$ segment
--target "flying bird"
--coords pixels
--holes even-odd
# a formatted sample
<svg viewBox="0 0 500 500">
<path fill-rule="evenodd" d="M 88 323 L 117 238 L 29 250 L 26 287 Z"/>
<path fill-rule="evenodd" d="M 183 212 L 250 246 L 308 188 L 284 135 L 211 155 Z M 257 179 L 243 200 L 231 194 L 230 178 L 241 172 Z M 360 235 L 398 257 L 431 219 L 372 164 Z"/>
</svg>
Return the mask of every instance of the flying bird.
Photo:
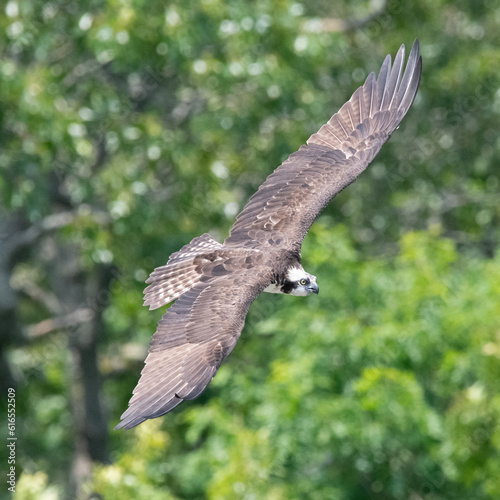
<svg viewBox="0 0 500 500">
<path fill-rule="evenodd" d="M 166 414 L 183 401 L 197 398 L 214 377 L 222 362 L 232 351 L 241 333 L 249 307 L 261 292 L 267 292 L 303 296 L 319 292 L 316 277 L 305 271 L 301 263 L 301 244 L 313 222 L 333 197 L 356 179 L 367 167 L 403 119 L 414 100 L 420 82 L 422 62 L 419 52 L 419 42 L 415 39 L 404 72 L 405 46 L 401 46 L 392 65 L 390 54 L 385 58 L 377 78 L 372 72 L 365 82 L 327 123 L 268 177 L 237 217 L 228 237 L 222 245 L 206 233 L 196 238 L 169 257 L 167 264 L 154 270 L 146 282 L 144 305 L 156 309 L 176 300 L 163 316 L 153 337 L 141 376 L 129 404 L 116 428 L 130 429 L 145 421 Z"/>
</svg>

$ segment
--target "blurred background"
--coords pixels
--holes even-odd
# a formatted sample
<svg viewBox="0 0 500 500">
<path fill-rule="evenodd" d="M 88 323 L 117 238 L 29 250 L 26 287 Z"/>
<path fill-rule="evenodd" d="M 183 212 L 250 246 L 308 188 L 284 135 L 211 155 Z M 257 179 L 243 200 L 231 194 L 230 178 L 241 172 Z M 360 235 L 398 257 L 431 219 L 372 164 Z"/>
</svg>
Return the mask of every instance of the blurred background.
<svg viewBox="0 0 500 500">
<path fill-rule="evenodd" d="M 0 11 L 0 360 L 1 434 L 6 436 L 8 388 L 16 389 L 16 499 L 432 499 L 495 499 L 500 491 L 500 273 L 499 228 L 500 10 L 496 1 L 375 0 L 299 2 L 292 0 L 225 1 L 91 0 L 8 0 Z M 192 238 L 206 232 L 222 242 L 239 211 L 268 174 L 318 130 L 389 53 L 394 56 L 402 42 L 409 48 L 416 37 L 420 39 L 424 73 L 416 101 L 398 130 L 366 172 L 331 203 L 312 228 L 303 246 L 303 267 L 317 276 L 322 294 L 304 299 L 268 295 L 255 301 L 236 349 L 201 397 L 131 431 L 113 431 L 137 383 L 150 339 L 164 310 L 150 312 L 141 305 L 144 282 L 151 271 Z M 0 470 L 8 470 L 6 439 L 1 446 Z M 3 480 L 0 496 L 10 494 Z"/>
</svg>

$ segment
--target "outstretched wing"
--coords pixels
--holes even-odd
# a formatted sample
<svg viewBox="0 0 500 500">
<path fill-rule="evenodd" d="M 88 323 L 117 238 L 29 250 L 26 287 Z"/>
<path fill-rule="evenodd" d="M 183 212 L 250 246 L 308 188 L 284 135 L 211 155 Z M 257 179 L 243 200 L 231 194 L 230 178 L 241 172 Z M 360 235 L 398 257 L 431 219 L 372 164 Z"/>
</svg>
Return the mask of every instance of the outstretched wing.
<svg viewBox="0 0 500 500">
<path fill-rule="evenodd" d="M 377 79 L 372 72 L 362 87 L 358 88 L 348 102 L 315 134 L 268 177 L 238 216 L 225 246 L 237 246 L 254 247 L 277 246 L 297 251 L 314 220 L 333 197 L 357 178 L 373 159 L 404 117 L 413 102 L 419 85 L 422 67 L 418 40 L 414 41 L 403 75 L 405 52 L 404 44 L 399 50 L 391 69 L 391 56 L 386 56 Z"/>
<path fill-rule="evenodd" d="M 168 412 L 184 400 L 196 398 L 205 388 L 215 375 L 222 362 L 232 351 L 241 333 L 249 307 L 270 280 L 266 270 L 247 270 L 242 265 L 242 271 L 209 278 L 208 281 L 201 281 L 179 298 L 167 311 L 160 321 L 156 332 L 153 338 L 141 377 L 129 403 L 129 407 L 121 416 L 121 422 L 115 427 L 129 429 L 149 419 L 158 417 Z"/>
</svg>

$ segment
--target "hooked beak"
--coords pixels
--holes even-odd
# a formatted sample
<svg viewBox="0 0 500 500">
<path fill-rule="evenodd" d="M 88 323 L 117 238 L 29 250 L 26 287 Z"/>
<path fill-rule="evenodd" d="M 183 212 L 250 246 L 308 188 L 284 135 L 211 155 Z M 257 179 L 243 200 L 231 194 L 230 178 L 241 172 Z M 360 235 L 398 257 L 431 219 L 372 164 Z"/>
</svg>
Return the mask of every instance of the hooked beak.
<svg viewBox="0 0 500 500">
<path fill-rule="evenodd" d="M 319 286 L 316 284 L 311 284 L 311 285 L 307 287 L 307 290 L 312 293 L 319 294 Z"/>
</svg>

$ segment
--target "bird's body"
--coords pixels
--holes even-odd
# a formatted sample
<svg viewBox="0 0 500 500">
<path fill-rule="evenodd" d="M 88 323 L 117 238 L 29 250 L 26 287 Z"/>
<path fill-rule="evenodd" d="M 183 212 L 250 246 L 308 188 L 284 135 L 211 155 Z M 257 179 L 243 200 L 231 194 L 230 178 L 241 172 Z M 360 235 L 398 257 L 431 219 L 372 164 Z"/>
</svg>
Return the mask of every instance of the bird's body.
<svg viewBox="0 0 500 500">
<path fill-rule="evenodd" d="M 356 179 L 372 160 L 402 120 L 415 98 L 421 76 L 421 59 L 418 54 L 418 41 L 415 40 L 403 75 L 404 46 L 399 50 L 391 69 L 391 57 L 387 56 L 377 77 L 372 73 L 346 104 L 315 134 L 268 177 L 238 216 L 229 236 L 222 245 L 206 234 L 196 238 L 172 255 L 166 265 L 155 269 L 147 281 L 144 304 L 155 309 L 176 300 L 159 322 L 138 384 L 117 428 L 131 428 L 150 418 L 158 417 L 168 412 L 185 399 L 194 399 L 203 391 L 238 340 L 250 305 L 261 292 L 307 295 L 319 292 L 316 278 L 305 271 L 301 263 L 301 244 L 310 227 L 321 211 L 335 195 Z"/>
</svg>

